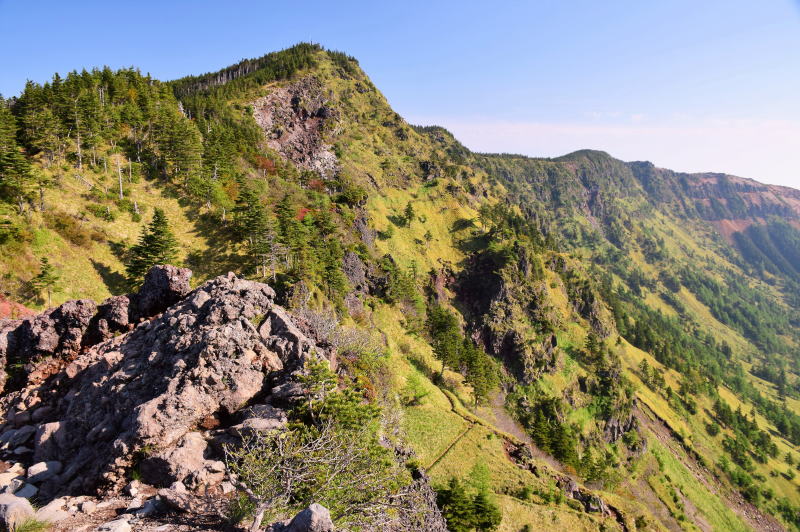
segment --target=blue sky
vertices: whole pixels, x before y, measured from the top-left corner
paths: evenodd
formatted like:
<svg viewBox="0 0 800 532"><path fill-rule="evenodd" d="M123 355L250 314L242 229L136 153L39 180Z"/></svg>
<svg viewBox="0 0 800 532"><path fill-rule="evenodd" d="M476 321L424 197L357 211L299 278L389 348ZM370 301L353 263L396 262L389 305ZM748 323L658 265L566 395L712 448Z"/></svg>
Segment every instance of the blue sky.
<svg viewBox="0 0 800 532"><path fill-rule="evenodd" d="M537 156L555 156L582 148L603 149L624 160L648 159L660 166L686 171L723 171L767 182L800 187L800 4L790 0L622 1L561 0L518 2L427 1L385 2L190 1L66 2L0 0L0 94L14 96L28 79L43 83L54 73L95 66L135 66L163 80L214 70L246 57L253 57L306 40L353 54L398 112L414 123L444 125L473 150L514 152Z"/></svg>

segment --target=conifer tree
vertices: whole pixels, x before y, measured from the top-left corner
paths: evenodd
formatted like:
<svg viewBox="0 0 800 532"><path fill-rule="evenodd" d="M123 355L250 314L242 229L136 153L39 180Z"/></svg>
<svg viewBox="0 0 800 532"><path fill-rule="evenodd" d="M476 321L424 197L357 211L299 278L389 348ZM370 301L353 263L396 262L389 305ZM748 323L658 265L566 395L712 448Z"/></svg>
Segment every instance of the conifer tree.
<svg viewBox="0 0 800 532"><path fill-rule="evenodd" d="M139 241L130 251L130 258L126 266L130 283L138 283L151 267L158 264L168 264L174 261L177 255L177 244L174 236L170 230L166 216L162 209L156 208L151 223L143 229Z"/></svg>
<svg viewBox="0 0 800 532"><path fill-rule="evenodd" d="M408 202L404 210L404 220L406 226L410 226L415 216L415 212L412 203Z"/></svg>
<svg viewBox="0 0 800 532"><path fill-rule="evenodd" d="M481 490L475 497L473 501L473 513L474 517L473 524L476 530L483 532L488 532L494 530L499 526L502 519L502 513L500 509L491 499L487 490Z"/></svg>
<svg viewBox="0 0 800 532"><path fill-rule="evenodd" d="M52 306L52 292L55 288L59 280L59 277L56 273L53 267L49 262L48 258L42 257L40 264L40 271L36 276L31 279L30 284L33 290L38 293L45 289L47 293L48 306Z"/></svg>
<svg viewBox="0 0 800 532"><path fill-rule="evenodd" d="M30 164L22 152L16 140L17 127L16 120L6 105L4 100L0 96L0 187L2 187L2 195L5 199L15 202L20 212L24 210L25 202L28 198L33 180Z"/></svg>
<svg viewBox="0 0 800 532"><path fill-rule="evenodd" d="M442 509L442 513L447 522L448 529L454 532L470 532L473 528L474 514L474 510L472 502L464 487L456 477L450 479L447 489L439 491L437 498L437 504Z"/></svg>

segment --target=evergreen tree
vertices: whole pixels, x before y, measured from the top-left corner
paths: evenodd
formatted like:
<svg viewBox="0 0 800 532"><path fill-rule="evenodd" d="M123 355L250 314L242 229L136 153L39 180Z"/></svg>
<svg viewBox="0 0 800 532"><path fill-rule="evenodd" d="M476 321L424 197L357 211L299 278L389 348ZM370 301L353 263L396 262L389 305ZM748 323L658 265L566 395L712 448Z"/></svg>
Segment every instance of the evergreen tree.
<svg viewBox="0 0 800 532"><path fill-rule="evenodd" d="M15 202L20 212L24 210L25 202L29 197L33 179L30 165L16 140L17 128L16 119L7 106L4 100L0 96L0 183L3 198Z"/></svg>
<svg viewBox="0 0 800 532"><path fill-rule="evenodd" d="M432 344L434 355L442 362L442 366L439 377L441 380L446 366L455 369L459 369L461 349L461 336L458 321L454 314L441 306L437 305L432 307L429 311L427 324L429 333L432 339Z"/></svg>
<svg viewBox="0 0 800 532"><path fill-rule="evenodd" d="M476 530L483 532L488 532L494 530L499 526L502 519L502 513L499 507L491 499L487 490L482 490L473 498L473 524Z"/></svg>
<svg viewBox="0 0 800 532"><path fill-rule="evenodd" d="M457 478L453 477L450 480L447 488L438 492L437 497L437 502L447 522L448 529L453 532L469 532L474 528L473 524L475 519L473 501L466 492L464 487Z"/></svg>
<svg viewBox="0 0 800 532"><path fill-rule="evenodd" d="M411 202L408 202L404 210L404 220L406 226L410 226L414 218L415 214L413 206Z"/></svg>
<svg viewBox="0 0 800 532"><path fill-rule="evenodd" d="M59 277L56 273L53 267L49 262L48 258L42 257L40 264L40 271L36 276L31 279L30 284L31 288L38 293L46 289L48 301L48 306L52 306L52 292L55 288L59 280Z"/></svg>
<svg viewBox="0 0 800 532"><path fill-rule="evenodd" d="M156 208L152 220L148 226L143 229L138 243L130 249L130 256L126 268L130 282L137 283L152 266L159 264L168 264L174 261L177 255L177 242L169 228L168 221L162 209Z"/></svg>

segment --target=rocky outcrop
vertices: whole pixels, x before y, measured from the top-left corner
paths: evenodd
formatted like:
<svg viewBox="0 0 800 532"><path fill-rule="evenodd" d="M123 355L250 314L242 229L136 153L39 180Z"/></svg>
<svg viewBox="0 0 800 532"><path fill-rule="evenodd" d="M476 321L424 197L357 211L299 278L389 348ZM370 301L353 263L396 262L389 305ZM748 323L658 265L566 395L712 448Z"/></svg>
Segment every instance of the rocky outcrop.
<svg viewBox="0 0 800 532"><path fill-rule="evenodd" d="M203 530L221 526L236 480L228 477L224 461L224 444L237 444L259 432L280 430L288 426L287 408L306 393L299 375L310 358L326 358L335 369L334 348L314 335L306 319L294 317L275 303L275 293L269 286L227 274L188 292L189 270L157 266L137 294L110 298L95 308L89 301L70 302L29 320L52 335L50 355L42 347L40 360L29 361L28 380L0 397L0 420L0 475L0 493L22 500L34 496L58 530L70 530L89 521L99 530L133 530L147 521L179 514ZM445 526L427 479L420 475L403 492L392 496L399 510L383 531L426 530L445 532ZM292 520L276 524L274 530L319 532L334 530L330 516L323 507L314 504ZM23 320L0 330L20 334L34 329ZM5 350L17 357L24 356L13 342ZM149 319L135 316L155 312ZM174 303L165 309L159 307L170 300Z"/></svg>
<svg viewBox="0 0 800 532"><path fill-rule="evenodd" d="M637 428L638 427L638 423L633 413L629 413L628 416L622 418L615 416L605 422L604 435L606 441L610 443L616 442L618 440L626 433Z"/></svg>
<svg viewBox="0 0 800 532"><path fill-rule="evenodd" d="M190 270L167 265L154 266L148 273L138 293L111 297L98 306L92 300L73 300L37 315L18 320L0 320L0 367L3 371L0 380L0 393L6 388L8 377L5 369L11 364L16 366L25 365L24 371L14 374L14 387L20 387L27 382L38 383L60 370L64 362L78 355L82 350L127 330L138 321L162 312L189 292Z"/></svg>
<svg viewBox="0 0 800 532"><path fill-rule="evenodd" d="M89 493L120 488L131 468L137 466L145 480L159 487L180 481L191 487L220 484L224 475L224 466L207 441L221 418L230 418L257 396L263 396L283 381L277 377L297 368L317 352L315 344L293 325L290 315L274 304L275 294L269 286L228 275L209 281L150 321L143 321L130 331L87 348L68 361L45 382L27 386L0 399L0 407L8 419L0 435L0 453L13 453L15 448L28 445L31 460L63 463L63 469L37 481L43 497L66 493ZM189 277L182 270L161 269L151 273L140 294L130 299L142 304L135 308L156 310L155 301L167 301L181 293ZM279 410L266 406L249 408L234 432L279 426L286 419ZM107 323L122 324L112 311L126 306L124 301L115 298L100 311ZM68 310L82 307L65 304Z"/></svg>
<svg viewBox="0 0 800 532"><path fill-rule="evenodd" d="M284 86L273 88L269 94L253 102L253 116L260 127L264 130L267 140L267 145L298 166L315 172L325 179L333 178L338 171L338 161L330 145L326 144L323 138L323 132L331 129L331 124L335 124L338 113L328 105L322 82L317 77L309 76Z"/></svg>

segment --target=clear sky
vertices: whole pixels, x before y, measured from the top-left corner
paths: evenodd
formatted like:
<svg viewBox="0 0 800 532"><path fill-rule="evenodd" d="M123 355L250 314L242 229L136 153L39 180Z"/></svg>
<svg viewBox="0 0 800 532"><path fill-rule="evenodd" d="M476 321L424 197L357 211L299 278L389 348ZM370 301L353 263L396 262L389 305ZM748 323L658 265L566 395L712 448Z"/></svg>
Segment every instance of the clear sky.
<svg viewBox="0 0 800 532"><path fill-rule="evenodd" d="M514 2L415 0L399 2L233 1L148 1L127 2L0 0L0 94L17 95L28 78L43 83L55 72L106 65L117 67L134 65L162 80L209 71L305 40L354 55L399 113L413 123L444 125L472 150L513 152L536 156L556 156L582 148L602 149L623 160L650 160L659 166L685 171L722 171L766 182L800 187L800 5L797 0L632 0L628 1L566 0Z"/></svg>

